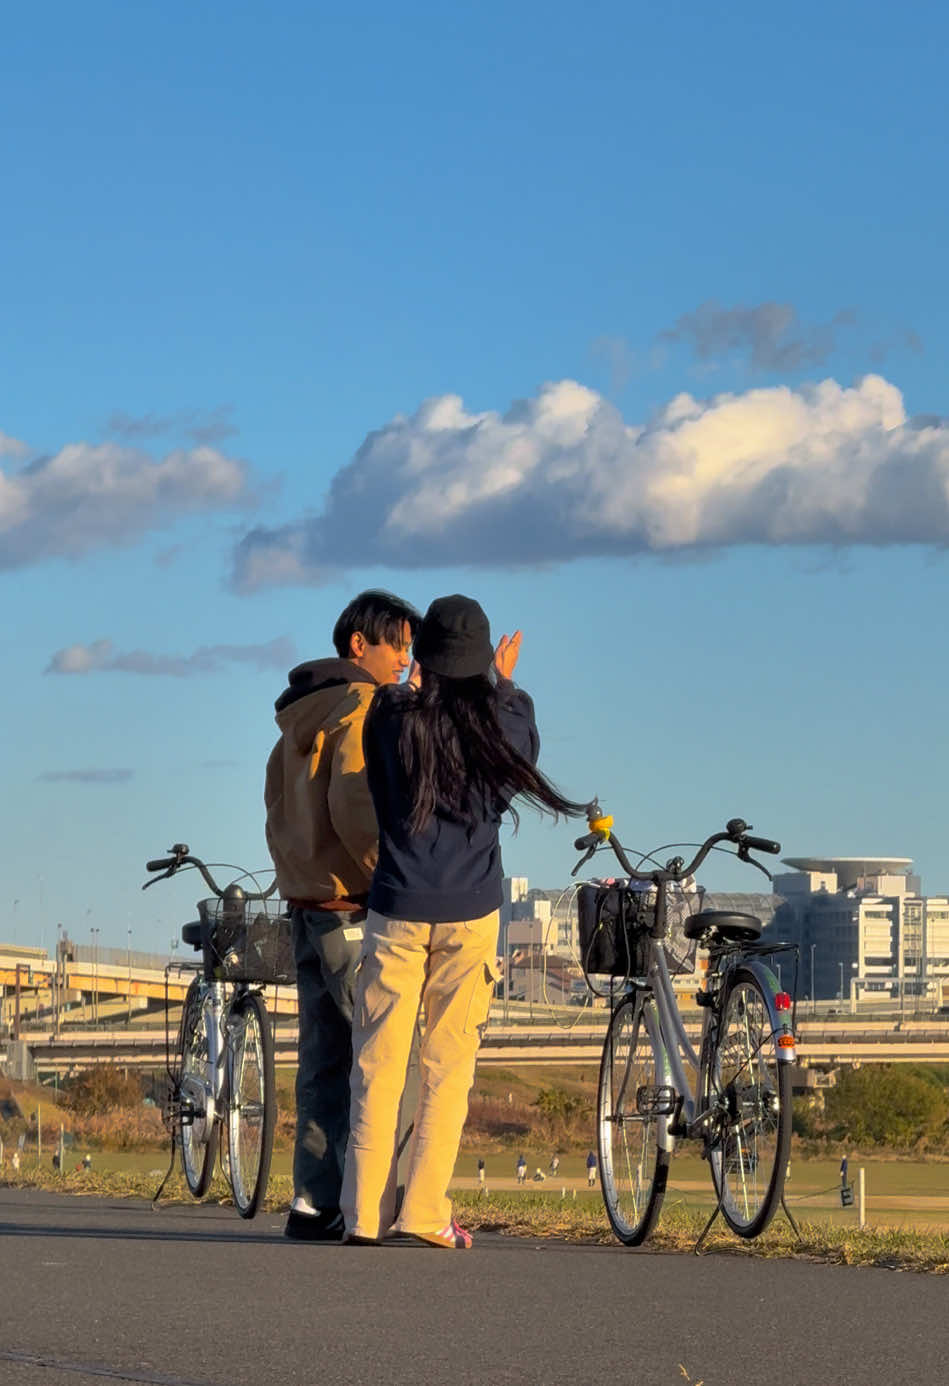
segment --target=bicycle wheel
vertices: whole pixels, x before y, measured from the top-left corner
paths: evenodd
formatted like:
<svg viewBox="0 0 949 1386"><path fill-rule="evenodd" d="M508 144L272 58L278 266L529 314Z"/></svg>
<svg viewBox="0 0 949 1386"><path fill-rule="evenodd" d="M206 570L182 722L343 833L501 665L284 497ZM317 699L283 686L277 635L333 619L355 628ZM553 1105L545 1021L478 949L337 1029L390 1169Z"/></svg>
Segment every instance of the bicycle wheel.
<svg viewBox="0 0 949 1386"><path fill-rule="evenodd" d="M270 1168L276 1109L273 1041L266 1009L261 997L253 992L238 998L228 1018L227 1083L227 1106L229 1173L235 1204L242 1218L253 1217L266 1190Z"/></svg>
<svg viewBox="0 0 949 1386"><path fill-rule="evenodd" d="M715 1188L727 1223L740 1237L753 1238L767 1228L781 1199L789 1155L792 1122L790 1065L779 1062L770 1010L759 979L748 969L737 967L724 994L717 1046L711 1055L705 1084L709 1109L715 1114L709 1124L708 1151Z"/></svg>
<svg viewBox="0 0 949 1386"><path fill-rule="evenodd" d="M206 1120L206 1100L212 1078L209 1065L207 1037L201 999L202 984L196 977L189 986L183 1007L178 1039L179 1107L178 1130L184 1175L190 1191L195 1198L203 1197L209 1187L214 1167L219 1132L217 1122Z"/></svg>
<svg viewBox="0 0 949 1386"><path fill-rule="evenodd" d="M607 1215L616 1237L626 1245L639 1245L646 1239L657 1221L667 1183L670 1153L659 1146L661 1116L640 1114L637 1097L640 1088L660 1084L664 1065L654 1048L645 1020L645 1008L655 1006L650 996L644 1000L641 994L624 1000L613 1013L602 1053L598 1090L597 1126L601 1187Z"/></svg>

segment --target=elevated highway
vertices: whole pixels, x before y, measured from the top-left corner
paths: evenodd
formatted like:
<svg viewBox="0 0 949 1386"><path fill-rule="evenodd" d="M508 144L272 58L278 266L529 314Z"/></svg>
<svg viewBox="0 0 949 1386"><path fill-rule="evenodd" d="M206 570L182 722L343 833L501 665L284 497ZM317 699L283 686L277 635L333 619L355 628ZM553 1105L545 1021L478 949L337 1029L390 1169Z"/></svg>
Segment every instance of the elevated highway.
<svg viewBox="0 0 949 1386"><path fill-rule="evenodd" d="M949 1062L949 1020L905 1022L901 1028L842 1017L835 1021L802 1022L798 1028L798 1061L801 1068L827 1069L864 1063ZM164 1025L141 1026L71 1027L57 1034L51 1029L23 1029L20 1038L38 1072L70 1073L100 1062L147 1068L162 1066L166 1055L166 1037ZM509 1025L489 1024L479 1055L480 1066L530 1065L550 1067L598 1063L605 1025ZM277 1063L292 1064L296 1059L297 1025L276 1015L275 1044ZM178 1014L170 1013L170 1042L174 1045ZM687 1027L694 1044L699 1040L699 1023Z"/></svg>

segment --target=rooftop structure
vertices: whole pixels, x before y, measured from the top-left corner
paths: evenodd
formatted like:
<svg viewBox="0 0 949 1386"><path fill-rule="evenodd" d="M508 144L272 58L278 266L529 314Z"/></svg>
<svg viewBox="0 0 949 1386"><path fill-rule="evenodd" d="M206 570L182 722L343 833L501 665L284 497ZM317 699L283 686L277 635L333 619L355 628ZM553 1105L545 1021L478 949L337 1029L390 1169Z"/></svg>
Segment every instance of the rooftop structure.
<svg viewBox="0 0 949 1386"><path fill-rule="evenodd" d="M912 858L890 857L840 857L807 856L782 858L782 863L797 871L809 873L832 874L837 876L839 890L853 888L860 878L907 874L912 864Z"/></svg>

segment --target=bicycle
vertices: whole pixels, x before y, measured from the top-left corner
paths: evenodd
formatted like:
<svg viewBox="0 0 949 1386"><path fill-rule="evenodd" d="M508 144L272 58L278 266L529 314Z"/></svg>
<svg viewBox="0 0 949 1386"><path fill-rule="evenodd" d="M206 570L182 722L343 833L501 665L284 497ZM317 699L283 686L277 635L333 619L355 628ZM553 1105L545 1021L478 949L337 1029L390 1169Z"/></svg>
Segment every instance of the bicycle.
<svg viewBox="0 0 949 1386"><path fill-rule="evenodd" d="M200 1199L208 1191L218 1153L241 1217L255 1216L268 1184L276 1113L273 1034L261 988L266 984L296 981L289 919L280 915L275 882L265 891L248 892L237 882L220 889L204 862L190 854L187 844L175 844L166 857L147 862L147 872L162 872L144 883L143 890L183 868L197 868L215 897L197 902L199 919L182 926L181 940L203 954L198 973L187 989L178 1030L175 1061L167 1054L169 1088L163 1116L172 1132L171 1165L154 1199L159 1199L180 1148L185 1179L192 1196ZM251 918L249 905L259 906Z"/></svg>
<svg viewBox="0 0 949 1386"><path fill-rule="evenodd" d="M680 932L691 949L706 947L709 961L704 987L695 997L704 1014L698 1055L690 1044L674 994L666 952L669 942L668 910L670 892L690 880L711 850L726 841L735 845L738 858L771 875L749 852L779 853L780 843L750 835L749 825L737 818L704 842L688 866L679 855L658 870L636 871L595 801L589 811L589 833L574 843L584 853L573 874L603 845L611 848L627 877L609 884L581 884L578 893L581 952L585 975L608 974L614 1002L602 1053L597 1092L597 1134L601 1189L608 1218L617 1239L629 1246L641 1245L657 1225L676 1139L698 1139L710 1166L717 1204L699 1239L699 1246L719 1212L737 1235L753 1239L766 1229L783 1197L791 1134L791 1065L795 1062L794 1005L763 958L796 945L761 943L762 922L754 915L725 911L687 911Z"/></svg>

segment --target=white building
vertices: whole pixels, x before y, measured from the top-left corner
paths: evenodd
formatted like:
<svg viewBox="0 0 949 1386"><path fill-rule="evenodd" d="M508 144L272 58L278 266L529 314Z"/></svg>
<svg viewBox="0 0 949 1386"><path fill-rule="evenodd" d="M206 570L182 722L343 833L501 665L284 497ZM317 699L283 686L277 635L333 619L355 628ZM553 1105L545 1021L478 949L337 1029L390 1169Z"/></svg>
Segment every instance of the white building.
<svg viewBox="0 0 949 1386"><path fill-rule="evenodd" d="M774 889L783 899L769 930L782 939L801 945L799 993L812 997L862 1000L881 996L925 998L942 1003L944 987L949 993L949 896L923 897L919 878L910 873L911 858L829 858L808 857L783 859L793 871L775 876Z"/></svg>

